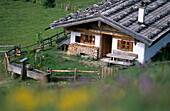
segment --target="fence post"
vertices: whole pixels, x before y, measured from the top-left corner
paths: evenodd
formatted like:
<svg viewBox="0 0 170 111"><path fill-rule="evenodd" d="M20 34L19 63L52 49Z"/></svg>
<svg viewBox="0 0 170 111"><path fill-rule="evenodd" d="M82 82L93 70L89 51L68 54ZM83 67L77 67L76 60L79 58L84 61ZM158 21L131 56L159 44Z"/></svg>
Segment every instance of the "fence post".
<svg viewBox="0 0 170 111"><path fill-rule="evenodd" d="M77 69L75 67L74 74L74 83L76 81L77 77Z"/></svg>
<svg viewBox="0 0 170 111"><path fill-rule="evenodd" d="M113 68L111 68L111 78L113 75Z"/></svg>
<svg viewBox="0 0 170 111"><path fill-rule="evenodd" d="M108 72L108 76L111 76L111 68L107 68Z"/></svg>
<svg viewBox="0 0 170 111"><path fill-rule="evenodd" d="M104 67L102 67L102 73L101 78L103 78L103 77L104 73L103 75L104 71Z"/></svg>
<svg viewBox="0 0 170 111"><path fill-rule="evenodd" d="M99 69L98 72L99 80L101 78L101 74Z"/></svg>
<svg viewBox="0 0 170 111"><path fill-rule="evenodd" d="M26 64L26 60L29 60L27 58L22 58L24 59L20 60L21 64L22 62L21 73L20 79L23 80L26 78L26 66L25 68Z"/></svg>
<svg viewBox="0 0 170 111"><path fill-rule="evenodd" d="M52 38L50 38L50 47L52 47Z"/></svg>
<svg viewBox="0 0 170 111"><path fill-rule="evenodd" d="M42 69L42 56L40 56L40 65Z"/></svg>
<svg viewBox="0 0 170 111"><path fill-rule="evenodd" d="M74 7L74 12L76 12L76 4Z"/></svg>
<svg viewBox="0 0 170 111"><path fill-rule="evenodd" d="M108 68L106 67L104 67L104 77L107 76Z"/></svg>
<svg viewBox="0 0 170 111"><path fill-rule="evenodd" d="M37 65L37 51L35 54L35 65Z"/></svg>
<svg viewBox="0 0 170 111"><path fill-rule="evenodd" d="M40 45L41 51L44 51L44 41L41 41Z"/></svg>

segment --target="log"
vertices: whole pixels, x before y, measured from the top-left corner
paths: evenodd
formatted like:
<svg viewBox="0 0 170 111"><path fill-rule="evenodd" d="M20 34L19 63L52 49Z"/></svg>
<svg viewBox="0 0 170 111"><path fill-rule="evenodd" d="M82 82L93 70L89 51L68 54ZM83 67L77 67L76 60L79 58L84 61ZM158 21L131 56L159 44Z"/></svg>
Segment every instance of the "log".
<svg viewBox="0 0 170 111"><path fill-rule="evenodd" d="M52 72L74 72L74 70L52 70ZM50 72L50 70L47 70L47 72Z"/></svg>
<svg viewBox="0 0 170 111"><path fill-rule="evenodd" d="M35 44L31 44L26 46L21 47L21 48L25 48L33 46L39 44L37 43L33 43Z"/></svg>
<svg viewBox="0 0 170 111"><path fill-rule="evenodd" d="M74 72L76 70L52 70L52 72L64 72L62 73L67 72ZM76 71L79 73L97 73L98 75L99 71ZM47 70L47 72L50 72L50 70Z"/></svg>
<svg viewBox="0 0 170 111"><path fill-rule="evenodd" d="M12 47L16 46L14 45L3 45L1 46L0 44L0 48Z"/></svg>
<svg viewBox="0 0 170 111"><path fill-rule="evenodd" d="M97 73L98 75L99 71L78 71L76 72L83 73Z"/></svg>
<svg viewBox="0 0 170 111"><path fill-rule="evenodd" d="M3 53L8 51L0 51L0 53Z"/></svg>

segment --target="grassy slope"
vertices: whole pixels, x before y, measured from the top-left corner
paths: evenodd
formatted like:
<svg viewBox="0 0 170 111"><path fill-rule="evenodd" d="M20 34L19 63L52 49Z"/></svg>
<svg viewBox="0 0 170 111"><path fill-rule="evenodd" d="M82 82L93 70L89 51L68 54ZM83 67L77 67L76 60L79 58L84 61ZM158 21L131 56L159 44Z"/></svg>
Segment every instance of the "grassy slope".
<svg viewBox="0 0 170 111"><path fill-rule="evenodd" d="M11 110L42 110L46 111L49 110L93 110L104 111L102 110L130 111L142 111L169 110L170 77L169 73L170 71L169 64L164 65L156 66L149 66L145 68L134 67L127 70L124 70L117 73L115 78L107 78L90 87L82 87L76 88L76 85L70 85L69 88L63 88L55 84L51 85L51 83L47 84L48 88L41 87L41 85L36 82L35 84L31 81L13 81L10 83L0 84L0 106L2 111ZM36 42L35 34L41 31L45 28L54 20L59 17L63 17L67 13L71 12L64 12L57 8L51 9L45 9L37 4L28 3L19 1L14 2L9 0L8 1L0 0L0 44L20 44L25 45ZM63 59L61 57L63 54L58 53L54 47L53 49L45 52L41 52L40 55L49 55L44 59L43 63L48 63L49 67L57 69L65 69L78 67L87 70L93 70L94 66L90 69L83 64L76 64L75 62ZM32 52L28 55L27 55L31 62L35 61L34 60L34 53ZM43 35L50 35L57 32L55 31L48 31ZM87 1L80 5L85 8L86 3ZM17 88L13 86L24 86ZM4 69L0 67L1 72ZM78 1L79 0L74 0L70 2ZM63 4L66 0L62 0ZM50 63L56 63L54 65Z"/></svg>
<svg viewBox="0 0 170 111"><path fill-rule="evenodd" d="M61 0L57 0L59 3L57 8L51 8L45 9L37 3L38 4L34 4L29 2L6 0L1 0L0 3L0 30L0 44L18 44L27 45L33 43L34 43L37 41L36 34L40 32L43 32L43 33L42 37L44 37L44 38L52 35L56 33L59 30L48 31L44 32L42 31L46 28L50 26L48 25L53 22L53 21L65 16L67 14L72 12L70 11L68 11L66 12L61 9L60 4L62 2L64 4L70 3L69 2L65 0L66 1ZM84 8L88 6L88 5L92 3L89 1L85 1L87 2L83 2L83 4L79 4L79 7ZM72 2L77 2L78 0L74 0L76 1L72 1L71 4L72 6ZM79 1L78 3L82 2L79 0Z"/></svg>
<svg viewBox="0 0 170 111"><path fill-rule="evenodd" d="M56 110L67 111L65 110L74 111L89 111L122 111L168 111L170 107L169 108L170 98L169 94L170 92L170 76L168 72L170 72L168 63L163 65L155 66L148 66L145 68L136 67L134 68L130 68L127 70L116 72L115 77L109 77L102 80L89 86L84 81L84 84L80 85L71 84L66 86L62 85L51 84L47 84L47 87L40 85L42 84L29 85L28 82L22 85L22 87L18 82L11 84L0 86L0 102L0 106L2 111L11 110L15 111L30 110L43 111L52 110ZM18 85L21 87L9 87L14 85L14 84Z"/></svg>
<svg viewBox="0 0 170 111"><path fill-rule="evenodd" d="M21 44L21 46L23 46L37 42L36 34L40 32L42 32L42 37L45 38L54 34L62 31L62 29L56 30L49 30L44 32L43 30L48 27L49 27L49 24L53 22L53 21L65 16L69 13L74 12L72 11L68 11L66 12L61 9L61 3L64 7L64 4L68 4L70 2L67 0L58 0L56 1L57 5L57 7L53 8L49 8L47 9L43 8L43 6L38 3L25 2L21 0L17 1L9 0L0 0L0 45L16 45ZM70 1L71 6L76 5L77 7L84 8L91 5L91 4L95 3L101 0L93 0L89 1L79 0L72 0L74 1ZM0 61L2 61L3 57L2 53L0 53ZM30 59L31 58L35 56L34 55L28 55ZM4 74L4 69L1 65L1 70ZM0 50L6 50L1 48ZM34 59L30 60L33 61L33 60Z"/></svg>

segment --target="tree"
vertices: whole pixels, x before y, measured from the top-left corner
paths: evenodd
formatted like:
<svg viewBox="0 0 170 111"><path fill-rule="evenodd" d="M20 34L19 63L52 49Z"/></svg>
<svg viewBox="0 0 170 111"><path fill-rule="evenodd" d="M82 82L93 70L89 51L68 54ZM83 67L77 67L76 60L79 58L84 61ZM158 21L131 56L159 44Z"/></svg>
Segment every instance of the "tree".
<svg viewBox="0 0 170 111"><path fill-rule="evenodd" d="M55 5L55 0L45 0L43 6L46 8L53 8Z"/></svg>

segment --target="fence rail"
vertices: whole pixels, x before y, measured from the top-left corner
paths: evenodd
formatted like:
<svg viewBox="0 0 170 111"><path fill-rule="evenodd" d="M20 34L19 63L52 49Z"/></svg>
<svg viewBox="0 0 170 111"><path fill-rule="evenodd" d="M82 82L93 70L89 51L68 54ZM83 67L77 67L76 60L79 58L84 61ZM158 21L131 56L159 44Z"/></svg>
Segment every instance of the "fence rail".
<svg viewBox="0 0 170 111"><path fill-rule="evenodd" d="M16 45L0 45L0 48L5 48L10 47L14 47Z"/></svg>
<svg viewBox="0 0 170 111"><path fill-rule="evenodd" d="M61 78L66 79L74 78L74 82L75 81L79 78L81 78L77 76L77 73L97 73L97 74L100 79L101 74L100 76L100 71L81 71L77 70L77 68L74 69L76 70L51 70L49 67L47 70L48 73L52 74L52 72L56 72L65 73L74 73L74 77L62 77L59 79L63 79ZM88 77L87 76L87 78L88 78ZM92 78L92 77L91 76L91 78Z"/></svg>
<svg viewBox="0 0 170 111"><path fill-rule="evenodd" d="M37 45L38 44L40 43L33 43L35 44L31 44L26 46L21 47L22 49L25 48Z"/></svg>

